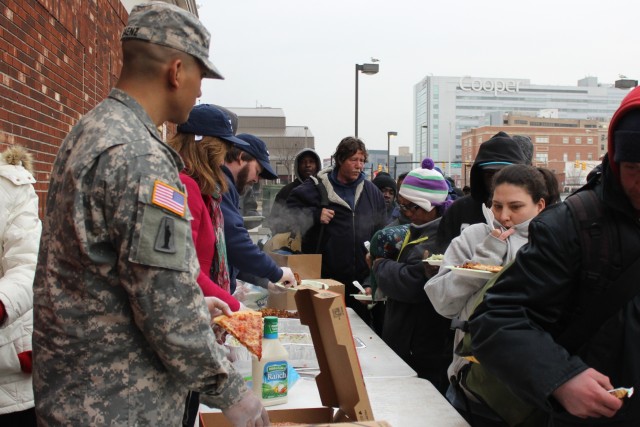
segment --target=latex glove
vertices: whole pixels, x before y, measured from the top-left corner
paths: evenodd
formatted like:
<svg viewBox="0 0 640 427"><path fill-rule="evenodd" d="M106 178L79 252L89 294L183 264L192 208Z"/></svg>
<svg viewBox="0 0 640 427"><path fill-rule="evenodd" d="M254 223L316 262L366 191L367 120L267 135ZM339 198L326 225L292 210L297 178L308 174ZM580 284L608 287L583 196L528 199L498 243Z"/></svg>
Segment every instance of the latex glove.
<svg viewBox="0 0 640 427"><path fill-rule="evenodd" d="M229 316L232 316L232 311L227 303L218 298L214 297L205 297L206 304L211 316L211 322L213 322L213 318L222 314Z"/></svg>
<svg viewBox="0 0 640 427"><path fill-rule="evenodd" d="M250 389L239 402L227 408L222 410L223 415L232 423L234 427L262 427L269 426L270 423L267 412L258 398Z"/></svg>
<svg viewBox="0 0 640 427"><path fill-rule="evenodd" d="M551 393L555 398L567 411L573 415L581 418L594 417L613 417L623 404L621 400L608 393L607 391L614 388L611 384L609 378L591 367L570 379Z"/></svg>
<svg viewBox="0 0 640 427"><path fill-rule="evenodd" d="M279 281L280 283L286 287L291 287L296 285L296 282L295 277L291 269L287 267L281 267L283 274Z"/></svg>

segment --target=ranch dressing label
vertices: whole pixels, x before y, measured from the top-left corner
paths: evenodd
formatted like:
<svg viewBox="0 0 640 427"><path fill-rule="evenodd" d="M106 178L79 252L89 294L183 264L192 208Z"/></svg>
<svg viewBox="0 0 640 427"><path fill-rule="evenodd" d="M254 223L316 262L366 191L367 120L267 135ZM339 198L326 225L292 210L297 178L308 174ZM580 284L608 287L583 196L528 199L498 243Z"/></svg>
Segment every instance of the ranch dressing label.
<svg viewBox="0 0 640 427"><path fill-rule="evenodd" d="M271 399L285 397L287 396L288 388L288 363L283 359L282 361L273 361L264 365L262 381L262 390L261 394L262 399Z"/></svg>

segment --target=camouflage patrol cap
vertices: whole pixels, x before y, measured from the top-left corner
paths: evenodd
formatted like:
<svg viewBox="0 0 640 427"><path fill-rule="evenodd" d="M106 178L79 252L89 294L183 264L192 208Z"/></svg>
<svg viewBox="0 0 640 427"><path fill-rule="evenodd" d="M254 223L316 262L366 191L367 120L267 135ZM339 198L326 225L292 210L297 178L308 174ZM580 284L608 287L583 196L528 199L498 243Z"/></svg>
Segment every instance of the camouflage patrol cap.
<svg viewBox="0 0 640 427"><path fill-rule="evenodd" d="M225 79L208 58L209 52L210 34L195 15L177 6L159 1L137 4L130 13L127 25L122 32L121 40L140 40L176 49L191 55L200 61L206 70L205 77L210 78Z"/></svg>

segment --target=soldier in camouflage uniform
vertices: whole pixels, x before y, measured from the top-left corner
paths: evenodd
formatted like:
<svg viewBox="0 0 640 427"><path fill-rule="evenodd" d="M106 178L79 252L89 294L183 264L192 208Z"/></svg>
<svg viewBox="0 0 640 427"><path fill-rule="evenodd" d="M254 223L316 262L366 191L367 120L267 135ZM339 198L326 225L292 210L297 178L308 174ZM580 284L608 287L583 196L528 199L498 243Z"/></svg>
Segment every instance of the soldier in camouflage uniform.
<svg viewBox="0 0 640 427"><path fill-rule="evenodd" d="M224 309L224 302L206 301L196 282L198 266L191 236L186 196L178 175L184 165L177 153L160 140L157 127L166 121L185 122L199 92L202 77L222 78L208 58L209 34L194 15L167 3L153 2L134 7L122 36L124 64L119 82L106 99L79 121L63 142L52 171L34 290L34 384L38 425L178 426L182 415L188 389L200 391L202 403L220 408L235 426L261 426L270 424L265 410L226 359L212 332L209 305Z"/></svg>

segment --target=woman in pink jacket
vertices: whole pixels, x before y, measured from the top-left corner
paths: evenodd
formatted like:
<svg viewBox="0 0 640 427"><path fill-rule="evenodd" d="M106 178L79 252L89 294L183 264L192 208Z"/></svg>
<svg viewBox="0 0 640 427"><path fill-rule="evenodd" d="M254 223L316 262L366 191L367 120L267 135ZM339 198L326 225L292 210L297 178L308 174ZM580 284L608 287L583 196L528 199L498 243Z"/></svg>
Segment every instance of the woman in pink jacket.
<svg viewBox="0 0 640 427"><path fill-rule="evenodd" d="M222 193L227 190L227 183L220 168L227 150L232 144L248 145L234 136L231 121L225 112L215 106L207 104L201 104L194 107L189 116L188 121L178 126L178 132L168 143L180 154L186 166L180 174L180 178L187 191L187 201L192 218L191 222L192 234L200 266L200 272L197 280L205 296L212 296L220 298L228 304L233 312L240 308L240 304L229 292L229 280L224 233L224 221L220 207Z"/></svg>
<svg viewBox="0 0 640 427"><path fill-rule="evenodd" d="M188 206L192 217L191 222L192 236L200 266L200 270L197 281L205 296L214 296L226 302L233 312L240 310L240 303L230 293L229 279L224 232L224 221L220 205L222 195L227 189L227 183L221 168L226 153L231 144L249 145L234 135L231 121L225 112L215 106L207 104L201 104L194 107L190 113L188 121L178 126L178 133L168 142L180 155L186 166L180 173L180 178L186 189ZM190 392L186 401L183 426L194 426L199 406L199 393Z"/></svg>

